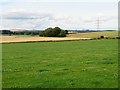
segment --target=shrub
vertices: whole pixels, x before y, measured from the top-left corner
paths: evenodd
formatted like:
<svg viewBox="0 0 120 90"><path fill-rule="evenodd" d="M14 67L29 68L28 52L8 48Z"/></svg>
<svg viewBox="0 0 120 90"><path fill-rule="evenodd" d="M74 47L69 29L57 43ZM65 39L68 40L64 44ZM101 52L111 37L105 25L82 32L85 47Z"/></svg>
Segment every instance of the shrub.
<svg viewBox="0 0 120 90"><path fill-rule="evenodd" d="M104 38L104 36L100 36L100 38Z"/></svg>
<svg viewBox="0 0 120 90"><path fill-rule="evenodd" d="M120 36L119 36L117 37L116 38L116 39L120 39Z"/></svg>
<svg viewBox="0 0 120 90"><path fill-rule="evenodd" d="M65 33L68 34L68 30L65 30Z"/></svg>

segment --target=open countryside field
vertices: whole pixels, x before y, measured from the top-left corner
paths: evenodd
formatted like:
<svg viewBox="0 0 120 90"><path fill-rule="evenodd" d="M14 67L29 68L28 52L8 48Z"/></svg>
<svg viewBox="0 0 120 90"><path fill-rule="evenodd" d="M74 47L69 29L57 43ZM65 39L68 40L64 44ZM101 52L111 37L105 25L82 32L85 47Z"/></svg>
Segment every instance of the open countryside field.
<svg viewBox="0 0 120 90"><path fill-rule="evenodd" d="M97 38L101 36L110 37L117 37L118 35L118 31L104 31L102 32L93 32L83 33L69 34L68 37L72 37L81 38Z"/></svg>
<svg viewBox="0 0 120 90"><path fill-rule="evenodd" d="M2 44L3 46L3 80L2 85L3 83L3 88L21 88L19 87L26 88L114 88L118 87L118 57L118 40L116 39L110 39L106 40L104 39L100 39L102 40L97 40L77 41L53 42L45 42L25 43L20 43Z"/></svg>
<svg viewBox="0 0 120 90"><path fill-rule="evenodd" d="M2 43L6 43L19 42L37 42L41 41L39 42L52 41L65 41L68 40L66 41L77 40L88 40L92 38L78 38L72 37L74 38L70 37L46 37L32 36L23 36L19 35L17 36L2 36Z"/></svg>
<svg viewBox="0 0 120 90"><path fill-rule="evenodd" d="M92 38L97 38L101 36L110 37L118 37L118 31L106 31L102 32L95 32L83 33L69 34L68 33L67 37L44 37L34 36L24 35L20 35L14 36L16 35L10 36L4 36L0 37L0 41L2 38L2 43L17 42L34 42L38 41L36 42L41 41L63 41L68 40L66 41L77 40L88 40Z"/></svg>

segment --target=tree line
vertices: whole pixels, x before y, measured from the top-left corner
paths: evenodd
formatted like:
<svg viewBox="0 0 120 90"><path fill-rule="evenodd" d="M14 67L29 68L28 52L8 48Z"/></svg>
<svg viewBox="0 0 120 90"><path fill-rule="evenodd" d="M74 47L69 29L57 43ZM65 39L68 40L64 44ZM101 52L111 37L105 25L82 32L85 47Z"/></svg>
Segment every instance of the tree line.
<svg viewBox="0 0 120 90"><path fill-rule="evenodd" d="M28 35L35 36L36 35L48 37L63 37L67 36L65 35L69 33L68 32L67 30L62 30L61 28L57 27L53 28L48 28L43 31L35 30L30 31L32 30L27 31L29 30L19 31L21 30L17 31L4 30L0 30L0 34L5 35L11 35L9 36L14 35Z"/></svg>

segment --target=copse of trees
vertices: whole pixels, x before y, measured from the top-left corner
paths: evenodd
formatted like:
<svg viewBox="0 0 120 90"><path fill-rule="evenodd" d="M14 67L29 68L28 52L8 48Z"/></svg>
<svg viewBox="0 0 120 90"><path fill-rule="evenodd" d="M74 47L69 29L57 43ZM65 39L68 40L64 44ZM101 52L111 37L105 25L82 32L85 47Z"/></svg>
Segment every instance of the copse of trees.
<svg viewBox="0 0 120 90"><path fill-rule="evenodd" d="M43 31L42 30L39 34L39 36L52 37L66 37L66 33L67 35L66 31L65 31L58 27L54 27L56 28L48 28Z"/></svg>

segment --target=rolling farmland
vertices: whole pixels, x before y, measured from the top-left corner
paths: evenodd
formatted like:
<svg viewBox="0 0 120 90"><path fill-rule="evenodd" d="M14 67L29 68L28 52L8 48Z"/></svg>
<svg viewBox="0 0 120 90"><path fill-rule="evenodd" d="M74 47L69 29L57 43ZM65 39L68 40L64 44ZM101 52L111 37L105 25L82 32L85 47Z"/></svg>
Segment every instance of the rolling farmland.
<svg viewBox="0 0 120 90"><path fill-rule="evenodd" d="M102 39L100 40L96 40L78 41L74 41L54 42L44 42L24 43L17 43L3 44L3 80L2 85L3 83L3 88L33 88L114 88L118 87L118 82L117 84L118 76L118 62L117 64L118 58L118 40L116 39L112 39L104 40L106 39Z"/></svg>

